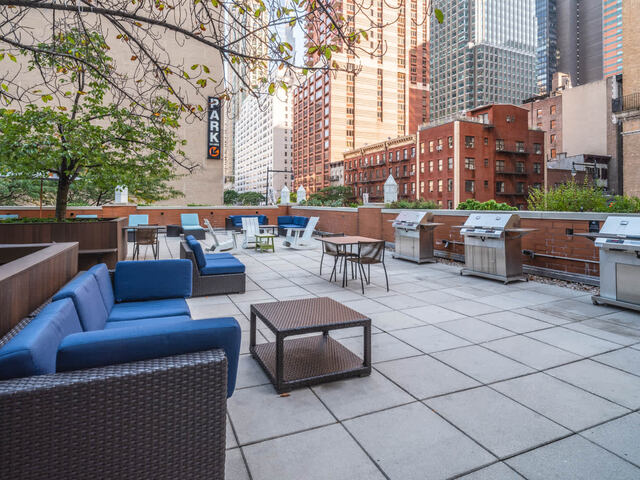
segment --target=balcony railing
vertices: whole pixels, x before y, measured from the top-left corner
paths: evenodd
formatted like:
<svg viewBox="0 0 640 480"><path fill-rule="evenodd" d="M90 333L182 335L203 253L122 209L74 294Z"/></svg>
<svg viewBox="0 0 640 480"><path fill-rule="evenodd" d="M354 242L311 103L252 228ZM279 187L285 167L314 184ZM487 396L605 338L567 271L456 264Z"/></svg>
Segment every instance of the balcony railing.
<svg viewBox="0 0 640 480"><path fill-rule="evenodd" d="M640 92L636 92L628 95L623 96L621 99L621 111L640 110Z"/></svg>
<svg viewBox="0 0 640 480"><path fill-rule="evenodd" d="M499 152L511 153L524 154L528 153L526 146L522 146L517 144L510 144L504 143L506 144L496 144L496 151Z"/></svg>

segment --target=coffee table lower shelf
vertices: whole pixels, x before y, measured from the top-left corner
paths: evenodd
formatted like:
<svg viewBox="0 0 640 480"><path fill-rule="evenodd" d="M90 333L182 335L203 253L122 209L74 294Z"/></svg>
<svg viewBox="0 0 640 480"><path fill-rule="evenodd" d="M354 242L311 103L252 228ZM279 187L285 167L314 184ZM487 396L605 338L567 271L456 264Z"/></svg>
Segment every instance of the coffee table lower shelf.
<svg viewBox="0 0 640 480"><path fill-rule="evenodd" d="M365 376L371 374L371 367L363 365L363 360L330 336L321 334L313 336L287 339L283 341L284 348L283 357L283 378L279 380L276 370L276 342L258 344L253 347L251 352L256 360L260 363L274 385L278 393L287 392L294 388L318 384L339 379L357 376Z"/></svg>

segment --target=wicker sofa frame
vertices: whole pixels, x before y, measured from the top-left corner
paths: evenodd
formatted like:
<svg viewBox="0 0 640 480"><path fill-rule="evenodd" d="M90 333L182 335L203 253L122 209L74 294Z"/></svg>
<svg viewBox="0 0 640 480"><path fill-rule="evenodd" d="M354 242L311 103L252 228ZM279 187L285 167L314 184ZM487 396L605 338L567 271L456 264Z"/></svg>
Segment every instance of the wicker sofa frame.
<svg viewBox="0 0 640 480"><path fill-rule="evenodd" d="M201 275L196 262L194 253L185 240L180 241L180 258L184 258L188 259L192 262L193 270L192 297L235 293L245 293L246 283L246 274L242 273L211 275Z"/></svg>
<svg viewBox="0 0 640 480"><path fill-rule="evenodd" d="M0 381L0 415L5 441L0 451L0 464L5 472L15 479L42 479L63 478L69 480L93 478L178 479L224 479L226 435L227 360L222 349L199 352L92 369Z"/></svg>

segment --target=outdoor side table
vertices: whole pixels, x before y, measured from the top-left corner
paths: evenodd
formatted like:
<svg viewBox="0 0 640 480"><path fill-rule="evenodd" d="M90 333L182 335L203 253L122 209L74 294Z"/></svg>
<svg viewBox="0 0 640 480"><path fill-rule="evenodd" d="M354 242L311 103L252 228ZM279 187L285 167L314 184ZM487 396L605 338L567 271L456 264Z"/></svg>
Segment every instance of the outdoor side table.
<svg viewBox="0 0 640 480"><path fill-rule="evenodd" d="M256 240L255 245L255 249L261 251L259 252L270 251L275 252L275 248L274 241L275 235L271 234L256 234L255 237Z"/></svg>
<svg viewBox="0 0 640 480"><path fill-rule="evenodd" d="M288 392L292 389L357 376L366 376L371 374L371 320L364 315L330 298L315 298L256 304L251 305L250 326L250 352L262 367L273 384L278 393ZM360 358L330 336L328 331L359 326L363 327L364 359ZM277 336L275 342L256 344L256 329L257 317ZM301 335L319 332L323 334L286 339L286 337Z"/></svg>
<svg viewBox="0 0 640 480"><path fill-rule="evenodd" d="M166 236L169 237L179 237L182 232L182 229L180 225L167 225L166 230Z"/></svg>
<svg viewBox="0 0 640 480"><path fill-rule="evenodd" d="M259 229L262 230L270 230L272 234L274 234L277 238L278 234L278 225L259 225Z"/></svg>

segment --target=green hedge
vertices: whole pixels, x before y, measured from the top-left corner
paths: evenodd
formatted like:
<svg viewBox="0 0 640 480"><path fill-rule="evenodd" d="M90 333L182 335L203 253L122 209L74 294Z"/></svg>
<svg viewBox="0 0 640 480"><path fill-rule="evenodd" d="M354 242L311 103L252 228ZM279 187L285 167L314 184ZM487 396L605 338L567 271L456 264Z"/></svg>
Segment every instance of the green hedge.
<svg viewBox="0 0 640 480"><path fill-rule="evenodd" d="M581 185L574 182L570 182L551 188L546 192L542 189L529 189L528 210L547 211L572 211L577 212L581 211L596 212L627 213L640 213L640 198L623 195L608 196L599 188L587 183Z"/></svg>
<svg viewBox="0 0 640 480"><path fill-rule="evenodd" d="M511 211L518 210L518 208L509 205L505 203L499 203L494 200L490 200L485 202L480 202L474 199L469 199L457 205L457 210L493 210L491 211L500 210Z"/></svg>
<svg viewBox="0 0 640 480"><path fill-rule="evenodd" d="M431 201L418 200L414 201L401 200L386 204L386 208L397 209L436 209L440 208L435 202Z"/></svg>

